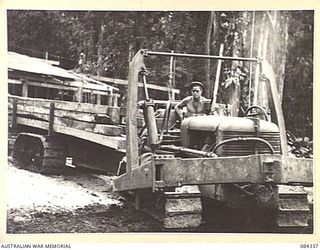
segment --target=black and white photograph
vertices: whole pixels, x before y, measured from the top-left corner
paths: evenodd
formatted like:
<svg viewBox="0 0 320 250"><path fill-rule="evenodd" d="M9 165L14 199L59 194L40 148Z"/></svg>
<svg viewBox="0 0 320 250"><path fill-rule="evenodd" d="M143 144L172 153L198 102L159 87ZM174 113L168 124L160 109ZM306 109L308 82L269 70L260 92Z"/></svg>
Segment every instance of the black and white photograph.
<svg viewBox="0 0 320 250"><path fill-rule="evenodd" d="M6 235L141 233L191 235L294 235L314 235L315 231L313 142L314 64L314 9L262 9L216 10L203 10L126 10L6 9L7 41L7 126L7 164L5 172Z"/></svg>

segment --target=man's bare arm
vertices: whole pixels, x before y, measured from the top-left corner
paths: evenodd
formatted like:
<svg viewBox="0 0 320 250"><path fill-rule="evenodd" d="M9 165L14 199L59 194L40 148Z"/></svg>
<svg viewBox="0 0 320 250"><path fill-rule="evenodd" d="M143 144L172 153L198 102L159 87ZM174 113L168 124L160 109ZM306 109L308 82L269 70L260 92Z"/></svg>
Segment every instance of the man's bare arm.
<svg viewBox="0 0 320 250"><path fill-rule="evenodd" d="M185 98L178 103L175 107L175 110L178 115L181 121L183 118L182 108L186 106L189 100L189 97L187 97Z"/></svg>

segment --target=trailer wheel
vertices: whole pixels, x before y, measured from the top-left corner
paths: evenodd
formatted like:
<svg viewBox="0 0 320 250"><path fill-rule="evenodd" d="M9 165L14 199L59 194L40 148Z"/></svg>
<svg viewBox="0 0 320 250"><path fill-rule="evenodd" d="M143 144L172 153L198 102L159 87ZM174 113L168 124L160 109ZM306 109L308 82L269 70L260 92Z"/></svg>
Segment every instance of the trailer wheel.
<svg viewBox="0 0 320 250"><path fill-rule="evenodd" d="M15 141L13 157L19 167L38 173L48 175L59 175L63 173L64 166L65 164L64 151L60 144L54 140L48 141L46 136L28 133L20 133Z"/></svg>
<svg viewBox="0 0 320 250"><path fill-rule="evenodd" d="M42 172L43 164L44 149L43 149L42 145L40 145L39 143L34 146L33 153L31 159L32 168L35 172L40 173Z"/></svg>
<svg viewBox="0 0 320 250"><path fill-rule="evenodd" d="M25 150L26 147L25 143L26 142L19 137L15 140L15 142L13 152L13 158L15 161L17 166L23 168L28 165L28 158L29 158Z"/></svg>
<svg viewBox="0 0 320 250"><path fill-rule="evenodd" d="M29 136L25 134L19 134L16 140L14 148L14 152L13 156L17 163L19 167L23 168L39 173L41 172L44 151L41 139L36 137Z"/></svg>

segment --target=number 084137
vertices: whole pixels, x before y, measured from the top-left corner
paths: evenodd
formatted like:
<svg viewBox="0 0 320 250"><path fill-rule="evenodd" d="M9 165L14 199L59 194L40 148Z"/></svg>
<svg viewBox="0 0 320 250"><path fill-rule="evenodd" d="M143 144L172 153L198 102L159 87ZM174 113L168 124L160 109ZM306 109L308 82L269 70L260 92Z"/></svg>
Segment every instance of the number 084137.
<svg viewBox="0 0 320 250"><path fill-rule="evenodd" d="M300 248L305 249L314 249L318 248L318 244L300 244Z"/></svg>

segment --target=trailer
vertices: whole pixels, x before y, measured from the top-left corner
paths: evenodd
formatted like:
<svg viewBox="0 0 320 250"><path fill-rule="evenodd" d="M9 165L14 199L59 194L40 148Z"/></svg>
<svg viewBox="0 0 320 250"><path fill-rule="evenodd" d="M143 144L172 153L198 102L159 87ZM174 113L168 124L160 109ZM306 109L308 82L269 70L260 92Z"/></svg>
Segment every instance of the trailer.
<svg viewBox="0 0 320 250"><path fill-rule="evenodd" d="M13 150L13 157L20 166L45 174L61 174L69 167L83 167L97 169L106 172L116 171L118 162L125 152L126 142L124 124L125 108L119 106L119 92L117 88L90 78L84 75L74 73L52 65L51 61L31 57L13 52L8 52L8 73L9 93L8 97L9 155Z"/></svg>

